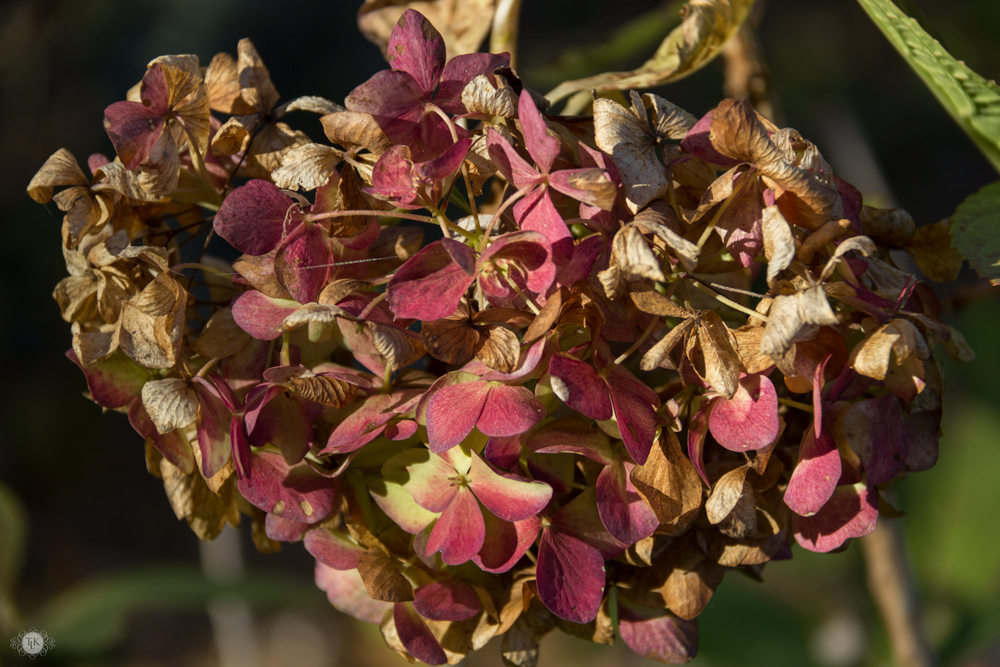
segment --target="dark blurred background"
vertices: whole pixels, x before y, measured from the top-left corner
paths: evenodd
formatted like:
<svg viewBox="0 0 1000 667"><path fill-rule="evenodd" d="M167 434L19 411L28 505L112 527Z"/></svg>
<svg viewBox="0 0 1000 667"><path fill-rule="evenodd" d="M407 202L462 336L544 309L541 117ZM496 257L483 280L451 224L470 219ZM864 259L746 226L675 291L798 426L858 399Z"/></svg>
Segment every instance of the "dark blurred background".
<svg viewBox="0 0 1000 667"><path fill-rule="evenodd" d="M333 610L312 583L312 560L299 545L289 545L278 555L256 555L245 525L200 557L198 540L172 513L159 481L145 472L142 443L121 414L107 414L81 397L85 379L64 356L71 339L50 292L66 272L59 247L62 213L29 200L24 188L48 155L64 146L82 162L93 152L114 153L102 127L102 112L141 78L146 62L161 54L196 53L206 64L219 50L234 53L240 37L252 38L284 100L314 94L338 101L385 64L376 48L359 38L354 17L360 1L170 0L7 0L0 5L0 209L3 213L0 297L0 523L18 503L26 510L26 556L11 587L19 615L1 625L0 664L29 664L8 648L8 639L33 624L53 637L56 647L37 664L136 665L398 665L400 659L383 648L376 628L353 623ZM762 53L772 72L783 123L816 142L838 175L859 186L869 203L904 206L919 224L937 221L997 175L852 0L768 0L758 28ZM893 491L920 589L929 640L945 665L1000 665L1000 421L996 333L1000 328L1000 307L967 270L958 285L942 286L947 320L962 331L980 358L966 367L944 360L948 387L940 458L936 468L899 483ZM891 665L888 643L866 591L858 544L843 553L819 556L796 548L794 560L767 567L762 585L732 572L700 619L701 651L695 665ZM564 78L590 74L594 51L632 18L634 34L676 12L679 5L655 0L526 0L523 8L519 73L543 93ZM919 0L919 5L950 52L989 79L1000 75L1000 4L995 0ZM623 665L641 661L620 644L610 649L551 635L542 645L542 665ZM722 66L716 62L688 79L656 91L699 117L722 98ZM243 582L239 599L214 597L202 581L202 568L218 582L232 575ZM609 66L623 70L640 64L654 49L657 39ZM500 665L498 641L468 663ZM318 140L323 134L314 116L297 125ZM0 566L7 567L14 539L0 544Z"/></svg>

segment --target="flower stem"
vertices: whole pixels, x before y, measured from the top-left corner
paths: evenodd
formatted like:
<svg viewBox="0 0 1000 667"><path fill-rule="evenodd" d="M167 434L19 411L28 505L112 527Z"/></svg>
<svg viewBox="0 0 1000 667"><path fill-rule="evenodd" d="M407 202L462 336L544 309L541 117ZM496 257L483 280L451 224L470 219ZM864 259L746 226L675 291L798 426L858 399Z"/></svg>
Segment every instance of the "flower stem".
<svg viewBox="0 0 1000 667"><path fill-rule="evenodd" d="M536 317L541 311L531 298L522 291L515 281L505 274L499 273L516 294L522 298Z"/></svg>
<svg viewBox="0 0 1000 667"><path fill-rule="evenodd" d="M438 222L434 217L404 213L397 211L369 210L348 210L344 211L331 211L313 214L307 214L303 220L310 222L340 217L357 216L392 217L392 218L405 219L432 224L438 224Z"/></svg>
<svg viewBox="0 0 1000 667"><path fill-rule="evenodd" d="M712 295L717 301L749 316L757 318L767 322L768 320L766 316L758 312L745 307L717 293L712 289L698 281L694 281L693 284L700 289Z"/></svg>
<svg viewBox="0 0 1000 667"><path fill-rule="evenodd" d="M659 321L659 318L654 317L641 335L627 351L614 360L614 364L618 365L624 362L632 353L636 351L651 333Z"/></svg>
<svg viewBox="0 0 1000 667"><path fill-rule="evenodd" d="M778 398L778 403L807 412L812 413L813 411L813 407L809 405L789 399L785 398Z"/></svg>

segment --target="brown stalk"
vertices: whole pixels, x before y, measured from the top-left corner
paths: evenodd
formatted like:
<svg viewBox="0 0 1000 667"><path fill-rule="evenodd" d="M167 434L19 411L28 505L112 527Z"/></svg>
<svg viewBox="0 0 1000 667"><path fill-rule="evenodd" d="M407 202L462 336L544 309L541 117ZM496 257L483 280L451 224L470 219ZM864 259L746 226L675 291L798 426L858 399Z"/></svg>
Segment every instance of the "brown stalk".
<svg viewBox="0 0 1000 667"><path fill-rule="evenodd" d="M936 663L928 646L920 617L920 610L915 582L905 553L898 521L882 520L876 531L860 540L863 552L869 590L875 602L889 636L895 663L900 667L931 667Z"/></svg>

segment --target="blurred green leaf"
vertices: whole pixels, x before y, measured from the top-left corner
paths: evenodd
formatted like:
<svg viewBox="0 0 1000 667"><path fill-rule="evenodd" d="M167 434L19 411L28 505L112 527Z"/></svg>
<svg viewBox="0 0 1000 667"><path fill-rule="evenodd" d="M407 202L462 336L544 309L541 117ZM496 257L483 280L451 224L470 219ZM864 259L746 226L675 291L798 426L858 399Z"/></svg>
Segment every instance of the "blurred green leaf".
<svg viewBox="0 0 1000 667"><path fill-rule="evenodd" d="M980 76L950 54L920 26L917 20L906 15L889 0L857 0L894 46L930 89L953 118L977 145L998 172L1000 172L1000 86Z"/></svg>
<svg viewBox="0 0 1000 667"><path fill-rule="evenodd" d="M12 626L17 613L13 594L16 581L23 561L26 542L26 514L23 504L15 493L4 483L0 482L0 631L6 633Z"/></svg>
<svg viewBox="0 0 1000 667"><path fill-rule="evenodd" d="M210 600L221 595L240 597L256 608L292 607L301 609L313 606L326 607L324 596L311 584L271 573L251 575L238 584L227 586L210 583L197 568L155 568L91 579L49 601L31 620L35 627L42 628L57 641L61 650L78 653L89 653L106 649L122 638L128 615L142 609L201 610Z"/></svg>
<svg viewBox="0 0 1000 667"><path fill-rule="evenodd" d="M740 28L753 6L755 0L703 0L685 5L686 11L682 23L670 32L662 42L654 55L637 69L625 72L607 72L593 76L562 83L546 95L551 102L555 102L576 92L594 90L602 92L635 88L649 88L679 80L697 71L714 59L731 36Z"/></svg>
<svg viewBox="0 0 1000 667"><path fill-rule="evenodd" d="M991 279L994 285L1000 284L1000 181L986 186L976 193L968 197L957 209L953 217L952 231L956 246L981 276Z"/></svg>

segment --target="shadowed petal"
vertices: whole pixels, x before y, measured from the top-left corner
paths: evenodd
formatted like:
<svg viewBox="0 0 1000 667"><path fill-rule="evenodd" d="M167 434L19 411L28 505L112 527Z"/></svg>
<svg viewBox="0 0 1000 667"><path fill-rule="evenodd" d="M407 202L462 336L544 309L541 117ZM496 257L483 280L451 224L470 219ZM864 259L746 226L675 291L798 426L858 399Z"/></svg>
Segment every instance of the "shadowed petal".
<svg viewBox="0 0 1000 667"><path fill-rule="evenodd" d="M807 429L800 450L798 463L793 471L784 496L784 501L792 511L802 516L809 516L818 512L832 496L841 477L842 465L839 451L832 437L825 432L821 432L818 439L812 429Z"/></svg>
<svg viewBox="0 0 1000 667"><path fill-rule="evenodd" d="M535 542L542 525L539 517L531 517L515 523L510 523L496 517L491 512L484 515L486 535L482 549L472 560L485 572L496 573L506 572L513 568Z"/></svg>
<svg viewBox="0 0 1000 667"><path fill-rule="evenodd" d="M490 384L486 401L476 425L481 432L489 436L511 436L526 432L545 417L545 408L530 390L522 386L513 386L498 384Z"/></svg>
<svg viewBox="0 0 1000 667"><path fill-rule="evenodd" d="M476 498L467 487L460 487L453 501L437 520L427 542L427 552L431 554L440 551L444 563L450 565L459 565L469 560L479 552L485 541L485 525L482 513Z"/></svg>
<svg viewBox="0 0 1000 667"><path fill-rule="evenodd" d="M619 460L611 465L605 467L598 477L596 485L596 501L600 517L605 527L611 535L627 544L633 544L653 534L659 523L653 510L643 501L629 477L631 464L625 464Z"/></svg>
<svg viewBox="0 0 1000 667"><path fill-rule="evenodd" d="M551 612L560 618L575 623L588 623L595 618L603 597L606 576L604 568L604 558L598 550L578 538L550 527L543 531L539 547L536 572L536 584L540 599Z"/></svg>
<svg viewBox="0 0 1000 667"><path fill-rule="evenodd" d="M457 580L446 581L434 582L421 586L414 591L413 607L422 617L430 620L451 621L463 621L474 617L482 607L476 594L469 585Z"/></svg>
<svg viewBox="0 0 1000 667"><path fill-rule="evenodd" d="M488 510L500 518L513 522L522 520L541 512L552 497L552 489L546 483L502 476L492 470L477 454L473 453L471 465L468 475L473 492Z"/></svg>
<svg viewBox="0 0 1000 667"><path fill-rule="evenodd" d="M388 301L397 318L411 318L431 321L444 318L454 313L467 288L474 281L475 256L467 246L451 239L443 239L429 245L412 257L397 271L387 287Z"/></svg>
<svg viewBox="0 0 1000 667"><path fill-rule="evenodd" d="M837 487L833 495L817 514L809 517L792 516L792 526L796 541L803 547L811 551L825 553L837 548L850 538L868 535L877 528L879 495L876 487L860 484Z"/></svg>
<svg viewBox="0 0 1000 667"><path fill-rule="evenodd" d="M434 452L443 452L460 443L472 430L478 422L490 393L490 386L482 382L473 382L446 386L436 391L426 405L426 423L428 438L428 447Z"/></svg>
<svg viewBox="0 0 1000 667"><path fill-rule="evenodd" d="M606 384L589 363L564 354L558 354L551 357L549 369L553 391L568 406L586 416L599 421L610 419L613 415L610 394Z"/></svg>

